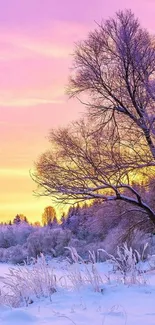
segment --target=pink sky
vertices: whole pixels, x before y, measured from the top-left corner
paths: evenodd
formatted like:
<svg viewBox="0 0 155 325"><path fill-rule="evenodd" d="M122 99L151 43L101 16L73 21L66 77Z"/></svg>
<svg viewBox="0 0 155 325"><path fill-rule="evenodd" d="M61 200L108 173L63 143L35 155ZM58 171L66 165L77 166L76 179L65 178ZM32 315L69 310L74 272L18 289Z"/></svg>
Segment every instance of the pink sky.
<svg viewBox="0 0 155 325"><path fill-rule="evenodd" d="M95 21L100 22L112 15L119 9L131 8L134 13L138 16L143 26L155 33L155 0L80 0L76 1L70 0L5 0L0 3L0 186L0 221L12 219L18 213L22 213L32 220L39 220L43 211L44 207L51 204L50 199L36 199L31 192L35 189L35 185L29 176L29 170L33 168L33 164L37 157L48 148L47 136L50 128L65 125L70 121L79 117L84 108L75 101L69 101L64 94L64 88L66 84L72 59L70 54L74 51L74 42L84 38L95 26Z"/></svg>

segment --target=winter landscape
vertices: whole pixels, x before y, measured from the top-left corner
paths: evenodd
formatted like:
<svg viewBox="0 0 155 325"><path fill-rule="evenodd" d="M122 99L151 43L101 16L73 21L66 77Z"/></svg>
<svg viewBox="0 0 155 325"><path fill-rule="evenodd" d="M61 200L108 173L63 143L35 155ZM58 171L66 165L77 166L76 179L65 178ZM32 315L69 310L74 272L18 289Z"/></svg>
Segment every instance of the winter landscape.
<svg viewBox="0 0 155 325"><path fill-rule="evenodd" d="M121 206L105 203L94 202L91 206L76 207L70 208L66 217L61 217L61 223L57 223L56 219L53 220L54 209L49 207L44 210L43 221L48 223L43 227L31 225L17 215L12 224L0 225L0 285L1 289L0 302L0 318L1 324L14 324L18 321L22 324L97 324L154 324L155 318L154 308L155 286L155 241L149 220L140 230L138 224L140 220L144 223L143 217L137 214L137 223L135 219L136 214L131 218L121 218L120 214L116 215L117 209L120 213ZM106 214L111 215L108 220Z"/></svg>
<svg viewBox="0 0 155 325"><path fill-rule="evenodd" d="M19 322L22 324L72 324L107 324L111 325L116 324L154 324L155 270L155 257L150 258L147 262L136 262L138 254L128 250L125 246L121 253L115 259L110 255L110 262L96 263L93 254L90 253L90 260L87 265L82 260L74 249L70 249L72 257L70 261L66 260L62 261L55 259L47 262L43 255L32 266L14 266L6 264L1 264L1 280L5 285L2 290L0 299L1 305L0 309L1 311L0 316L1 324L15 324Z"/></svg>
<svg viewBox="0 0 155 325"><path fill-rule="evenodd" d="M0 79L1 87L0 98L1 126L0 171L1 183L0 192L0 325L31 324L44 325L155 325L155 126L155 31L154 18L155 4L151 1L130 1L130 9L126 9L120 0L98 1L66 1L67 7L62 6L63 1L46 0L44 4L41 0L25 1L9 0L0 5ZM150 15L149 21L145 17L145 11ZM44 134L46 141L41 140Z"/></svg>

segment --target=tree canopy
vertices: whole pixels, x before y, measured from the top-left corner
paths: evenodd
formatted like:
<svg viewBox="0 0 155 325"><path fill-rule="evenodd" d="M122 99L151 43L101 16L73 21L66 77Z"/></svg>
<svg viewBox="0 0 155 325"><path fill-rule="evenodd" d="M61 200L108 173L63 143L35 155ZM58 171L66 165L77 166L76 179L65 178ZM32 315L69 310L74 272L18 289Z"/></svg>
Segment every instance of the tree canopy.
<svg viewBox="0 0 155 325"><path fill-rule="evenodd" d="M49 206L48 206L44 209L44 213L42 215L42 221L43 225L47 225L51 224L57 220L56 217L56 212L54 208L55 207Z"/></svg>
<svg viewBox="0 0 155 325"><path fill-rule="evenodd" d="M115 17L111 18L97 26L96 30L90 33L87 39L78 43L75 48L73 64L73 72L69 82L68 90L69 96L76 97L87 107L87 118L73 123L69 127L51 131L49 137L52 149L43 154L36 164L36 169L32 178L39 184L40 194L50 196L58 202L71 203L96 198L103 200L122 200L137 206L155 223L155 212L143 200L132 184L135 176L148 178L154 175L155 159L155 49L154 37L142 28L132 12L128 10L124 12L118 12Z"/></svg>

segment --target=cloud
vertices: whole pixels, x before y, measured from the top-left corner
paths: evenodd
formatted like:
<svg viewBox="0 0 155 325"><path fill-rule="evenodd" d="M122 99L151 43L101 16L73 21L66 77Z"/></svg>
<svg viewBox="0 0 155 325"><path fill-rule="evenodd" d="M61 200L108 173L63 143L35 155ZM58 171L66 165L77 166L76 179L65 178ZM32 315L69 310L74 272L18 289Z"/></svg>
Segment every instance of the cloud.
<svg viewBox="0 0 155 325"><path fill-rule="evenodd" d="M20 45L24 50L24 48L30 51L33 53L46 57L57 58L68 58L69 53L72 51L72 48L64 47L60 45L53 44L49 44L45 42L44 43L28 40L22 40L20 41Z"/></svg>
<svg viewBox="0 0 155 325"><path fill-rule="evenodd" d="M37 56L48 58L61 58L66 59L73 50L74 42L81 39L82 34L82 38L86 35L90 29L90 26L75 22L56 21L54 20L47 23L47 25L43 28L35 28L34 25L30 30L27 26L27 29L18 29L14 27L13 29L5 28L0 25L0 61L5 61L20 60L28 58L34 58Z"/></svg>
<svg viewBox="0 0 155 325"><path fill-rule="evenodd" d="M66 59L72 51L72 47L69 41L69 34L66 44L63 43L55 37L52 39L46 39L46 36L42 35L39 39L36 35L26 35L21 32L21 33L14 31L0 30L0 61L6 61L21 60L30 58L33 59L37 57L37 56L47 58L58 58Z"/></svg>
<svg viewBox="0 0 155 325"><path fill-rule="evenodd" d="M63 102L62 100L56 99L34 98L14 98L6 99L4 100L0 98L0 106L9 107L26 107L39 105L46 104L62 104Z"/></svg>

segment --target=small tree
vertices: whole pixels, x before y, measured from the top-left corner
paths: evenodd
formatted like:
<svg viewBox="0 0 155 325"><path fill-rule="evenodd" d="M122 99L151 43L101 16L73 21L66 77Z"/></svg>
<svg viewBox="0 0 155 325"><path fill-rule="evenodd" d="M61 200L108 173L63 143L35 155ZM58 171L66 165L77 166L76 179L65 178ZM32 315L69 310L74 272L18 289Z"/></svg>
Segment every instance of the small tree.
<svg viewBox="0 0 155 325"><path fill-rule="evenodd" d="M13 220L14 225L15 224L19 224L24 222L27 223L28 223L27 217L22 214L17 214Z"/></svg>
<svg viewBox="0 0 155 325"><path fill-rule="evenodd" d="M20 215L18 213L13 220L13 223L17 225L21 223Z"/></svg>
<svg viewBox="0 0 155 325"><path fill-rule="evenodd" d="M49 225L54 222L55 222L56 218L56 213L55 209L51 206L49 206L44 209L44 213L42 215L42 221L43 225Z"/></svg>
<svg viewBox="0 0 155 325"><path fill-rule="evenodd" d="M41 226L39 221L35 221L33 225L36 227L40 227Z"/></svg>

